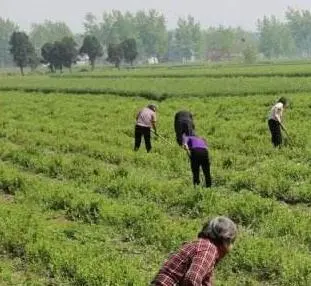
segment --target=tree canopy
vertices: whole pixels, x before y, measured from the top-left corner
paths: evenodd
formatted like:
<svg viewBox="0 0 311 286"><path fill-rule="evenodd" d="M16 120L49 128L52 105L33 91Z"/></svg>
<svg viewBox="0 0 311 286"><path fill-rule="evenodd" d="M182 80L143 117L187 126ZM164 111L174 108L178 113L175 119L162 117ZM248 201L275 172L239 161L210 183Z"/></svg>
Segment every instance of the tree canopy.
<svg viewBox="0 0 311 286"><path fill-rule="evenodd" d="M30 39L36 49L40 49L45 43L50 42L52 43L56 41L60 41L65 37L73 37L73 34L67 24L63 22L54 22L47 20L42 23L36 24L32 24L30 34Z"/></svg>
<svg viewBox="0 0 311 286"><path fill-rule="evenodd" d="M100 43L96 37L92 35L88 35L84 38L82 47L80 49L79 53L82 54L87 54L89 58L89 60L92 68L93 70L95 66L95 62L96 58L101 57L103 54L103 49Z"/></svg>
<svg viewBox="0 0 311 286"><path fill-rule="evenodd" d="M114 10L108 13L104 12L99 19L91 13L86 14L83 24L84 32L74 35L65 22L54 22L46 20L42 23L32 24L28 41L23 35L21 52L17 52L16 44L14 54L10 42L11 34L19 30L17 25L9 20L0 18L0 66L11 65L15 54L14 62L22 69L26 64L34 68L40 63L33 50L37 51L41 50L43 61L51 63L50 55L54 55L53 69L65 67L71 68L78 53L88 55L93 70L96 60L104 55L111 62L119 66L122 61L133 64L134 60L146 61L151 57L156 57L161 61L207 60L216 61L237 58L242 61L252 62L258 57L253 54L258 53L268 59L298 57L309 57L311 53L311 12L307 10L300 10L288 8L285 14L285 21L281 21L275 15L265 16L257 21L257 32L246 31L239 27L235 28L225 26L202 28L200 24L190 15L178 19L176 28L168 30L164 15L155 10L146 10L133 13ZM25 55L29 54L26 59L22 60L23 50Z"/></svg>
<svg viewBox="0 0 311 286"><path fill-rule="evenodd" d="M63 66L69 68L71 71L71 66L75 61L78 54L77 45L73 38L69 37L65 37L60 41L56 41L53 43L45 43L41 48L41 55L45 63L49 64L49 66L52 72L58 69L62 71Z"/></svg>
<svg viewBox="0 0 311 286"><path fill-rule="evenodd" d="M35 50L28 37L26 33L22 32L13 32L11 36L9 44L10 44L10 53L12 54L14 61L16 64L20 69L22 75L24 75L24 68L34 61L35 56Z"/></svg>
<svg viewBox="0 0 311 286"><path fill-rule="evenodd" d="M0 17L0 67L5 67L3 66L11 65L13 62L13 58L11 54L10 53L10 38L13 32L18 30L18 26L13 22L7 19L4 19Z"/></svg>

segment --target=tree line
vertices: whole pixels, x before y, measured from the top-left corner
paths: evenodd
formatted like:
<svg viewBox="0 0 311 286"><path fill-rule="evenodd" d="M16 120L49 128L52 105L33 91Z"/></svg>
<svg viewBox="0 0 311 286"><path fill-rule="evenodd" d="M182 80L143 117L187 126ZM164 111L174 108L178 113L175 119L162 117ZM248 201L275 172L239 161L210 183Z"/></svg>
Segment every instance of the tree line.
<svg viewBox="0 0 311 286"><path fill-rule="evenodd" d="M20 68L21 74L24 75L24 68L29 65L33 71L40 63L47 64L49 67L51 72L55 72L59 69L61 73L64 66L71 71L72 65L77 61L78 55L87 55L92 69L94 69L96 58L103 56L103 48L96 37L89 35L85 36L82 46L78 50L77 44L72 37L65 36L62 40L53 43L49 42L45 43L41 48L41 56L38 56L33 45L25 32L13 32L10 38L9 44L10 46L10 52L16 65ZM136 43L135 39L126 39L119 44L108 44L108 56L107 61L115 64L115 66L119 68L122 60L123 60L132 64L138 54L136 48Z"/></svg>
<svg viewBox="0 0 311 286"><path fill-rule="evenodd" d="M85 44L89 47L94 45L92 54L97 56L89 56L91 66L94 67L96 59L101 58L113 63L118 67L123 60L132 63L135 59L142 61L150 57L156 57L161 61L187 61L194 59L216 61L241 56L248 62L256 60L256 55L261 54L268 59L284 57L302 57L310 56L311 42L311 13L307 10L296 10L289 7L286 12L284 23L273 16L266 16L257 21L257 32L246 31L241 28L235 28L219 26L205 29L191 16L184 18L179 18L175 29L168 29L163 15L154 10L123 13L115 10L110 13L103 13L101 20L89 12L84 19L84 34L74 34L65 23L48 21L40 24L33 24L28 37L29 44L26 45L29 56L34 49L34 53L50 63L53 70L70 66L74 61L68 61L68 57L85 51ZM0 66L11 65L14 58L10 54L10 42L13 33L19 30L14 22L0 18ZM28 65L35 67L37 59L30 55L27 60ZM51 55L55 61L51 63Z"/></svg>

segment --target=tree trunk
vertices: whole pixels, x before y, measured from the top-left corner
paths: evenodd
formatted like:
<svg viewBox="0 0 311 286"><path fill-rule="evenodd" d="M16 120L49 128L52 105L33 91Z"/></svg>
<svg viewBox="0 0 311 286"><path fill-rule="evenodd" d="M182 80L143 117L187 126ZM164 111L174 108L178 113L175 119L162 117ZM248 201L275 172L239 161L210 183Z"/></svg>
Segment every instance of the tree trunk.
<svg viewBox="0 0 311 286"><path fill-rule="evenodd" d="M23 66L20 66L21 75L24 76L24 73Z"/></svg>
<svg viewBox="0 0 311 286"><path fill-rule="evenodd" d="M121 63L120 59L117 59L115 63L115 67L119 69L120 71L120 63Z"/></svg>
<svg viewBox="0 0 311 286"><path fill-rule="evenodd" d="M51 73L54 73L54 68L52 64L49 64L49 68Z"/></svg>
<svg viewBox="0 0 311 286"><path fill-rule="evenodd" d="M91 60L91 70L93 71L95 68L95 60Z"/></svg>

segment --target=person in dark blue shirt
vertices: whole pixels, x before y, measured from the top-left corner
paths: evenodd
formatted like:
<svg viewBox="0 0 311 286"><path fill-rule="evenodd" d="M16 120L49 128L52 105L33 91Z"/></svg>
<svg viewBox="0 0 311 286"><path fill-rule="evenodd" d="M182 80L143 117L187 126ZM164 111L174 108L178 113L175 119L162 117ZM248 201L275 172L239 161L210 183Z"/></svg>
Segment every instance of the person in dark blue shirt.
<svg viewBox="0 0 311 286"><path fill-rule="evenodd" d="M174 127L176 136L176 140L179 146L182 146L182 138L183 134L190 135L190 133L194 131L195 130L195 126L193 120L193 115L188 111L183 110L181 111L180 111L175 114L174 123Z"/></svg>

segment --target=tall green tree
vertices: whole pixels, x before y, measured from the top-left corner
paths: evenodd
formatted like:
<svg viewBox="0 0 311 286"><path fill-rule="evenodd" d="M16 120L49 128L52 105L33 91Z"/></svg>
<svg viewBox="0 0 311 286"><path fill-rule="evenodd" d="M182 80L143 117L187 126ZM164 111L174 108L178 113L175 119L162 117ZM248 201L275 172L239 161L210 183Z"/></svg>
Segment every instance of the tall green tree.
<svg viewBox="0 0 311 286"><path fill-rule="evenodd" d="M78 54L77 45L73 38L69 37L65 37L60 41L56 41L52 44L53 43L46 43L42 46L41 51L41 55L44 60L44 62L49 64L52 73L57 69L61 69L59 70L62 71L63 66L69 68L70 72L73 63L74 63Z"/></svg>
<svg viewBox="0 0 311 286"><path fill-rule="evenodd" d="M102 34L104 37L104 41L105 45L114 44L120 43L128 38L137 38L137 30L135 24L135 17L131 13L127 12L123 15L120 11L114 10L110 13L103 13L103 20L101 26L102 30Z"/></svg>
<svg viewBox="0 0 311 286"><path fill-rule="evenodd" d="M109 61L111 63L115 64L115 67L119 69L120 67L120 66L122 59L123 61L124 55L123 49L121 44L109 44L108 49L108 54L107 61Z"/></svg>
<svg viewBox="0 0 311 286"><path fill-rule="evenodd" d="M138 54L137 49L136 40L134 39L125 39L121 44L121 45L123 52L124 60L132 65L133 65L133 62L136 58Z"/></svg>
<svg viewBox="0 0 311 286"><path fill-rule="evenodd" d="M83 34L96 37L101 44L105 44L105 40L103 36L102 27L102 23L100 23L95 15L91 13L88 13L85 15L84 22L83 22L85 33Z"/></svg>
<svg viewBox="0 0 311 286"><path fill-rule="evenodd" d="M29 65L35 55L35 50L29 39L29 38L26 33L22 32L13 32L10 39L10 53L12 54L14 61L18 67L19 67L22 75L24 75L24 68Z"/></svg>
<svg viewBox="0 0 311 286"><path fill-rule="evenodd" d="M82 54L87 54L89 58L90 63L93 71L93 68L94 70L96 58L103 56L103 49L97 38L95 36L87 35L84 39L82 47L80 49L79 53Z"/></svg>
<svg viewBox="0 0 311 286"><path fill-rule="evenodd" d="M53 68L55 72L58 68L62 73L62 69L64 64L64 60L63 55L65 52L65 48L64 44L60 41L55 41L50 52L51 53L50 55L51 63L50 63L53 67Z"/></svg>
<svg viewBox="0 0 311 286"><path fill-rule="evenodd" d="M145 57L154 56L163 56L167 51L167 34L164 16L153 10L147 12L143 11L138 11L135 15L128 12L122 13L114 9L111 13L104 13L101 20L98 20L93 14L89 13L85 16L84 23L85 31L87 35L95 36L104 47L108 48L108 44L117 44L127 39L131 38L136 40L138 54Z"/></svg>
<svg viewBox="0 0 311 286"><path fill-rule="evenodd" d="M63 52L62 56L63 62L62 62L65 67L69 68L70 72L71 70L72 65L76 60L78 54L77 45L77 44L72 37L64 37L61 42L64 48L63 47Z"/></svg>
<svg viewBox="0 0 311 286"><path fill-rule="evenodd" d="M295 43L289 28L286 24L281 22L274 16L269 17L265 16L263 19L258 21L259 41L259 51L264 54L268 58L276 58L282 56L291 56L295 51Z"/></svg>
<svg viewBox="0 0 311 286"><path fill-rule="evenodd" d="M13 32L18 30L18 26L13 22L7 19L4 19L0 17L0 67L3 67L9 65L13 65L13 60L12 56L9 51L10 46L9 42L11 36Z"/></svg>
<svg viewBox="0 0 311 286"><path fill-rule="evenodd" d="M193 17L189 15L187 19L179 18L177 23L176 36L176 43L179 49L179 52L180 56L189 59L192 55L196 55L196 56L200 55L201 43L201 28L199 23L196 23Z"/></svg>
<svg viewBox="0 0 311 286"><path fill-rule="evenodd" d="M31 29L30 35L30 39L36 49L40 49L44 44L49 42L52 43L56 41L60 41L65 37L73 37L73 34L67 24L63 22L54 22L47 20L40 24L32 24Z"/></svg>
<svg viewBox="0 0 311 286"><path fill-rule="evenodd" d="M297 10L292 8L288 8L286 15L287 22L288 28L294 41L300 55L311 56L311 12L308 10Z"/></svg>
<svg viewBox="0 0 311 286"><path fill-rule="evenodd" d="M167 51L165 56L165 60L168 61L178 61L183 57L180 55L180 51L176 38L176 34L175 30L169 30L167 34L168 40Z"/></svg>
<svg viewBox="0 0 311 286"><path fill-rule="evenodd" d="M156 56L161 57L166 54L167 49L168 37L166 29L165 19L163 15L158 13L156 10L149 10L148 13L141 11L137 11L135 18L138 35L138 41L142 46L141 53L148 57L151 56Z"/></svg>
<svg viewBox="0 0 311 286"><path fill-rule="evenodd" d="M229 58L232 52L234 45L235 39L235 35L233 29L229 28L226 28L222 26L220 26L216 28L210 28L206 31L205 36L206 48L208 55L209 58L214 59L218 59L225 57Z"/></svg>
<svg viewBox="0 0 311 286"><path fill-rule="evenodd" d="M96 16L89 12L85 17L84 22L85 33L88 35L92 35L96 37L102 45L107 46L110 44L116 44L128 38L137 38L137 31L135 23L135 16L128 12L123 14L117 10L112 10L112 13L103 13L101 21L98 20Z"/></svg>
<svg viewBox="0 0 311 286"><path fill-rule="evenodd" d="M248 64L252 64L256 62L257 55L257 51L256 47L250 44L247 44L244 48L242 52L243 56L243 59L244 63Z"/></svg>
<svg viewBox="0 0 311 286"><path fill-rule="evenodd" d="M50 71L53 72L55 71L53 63L53 56L52 51L54 47L54 44L52 43L46 43L42 46L41 51L41 55L45 64L49 64Z"/></svg>

